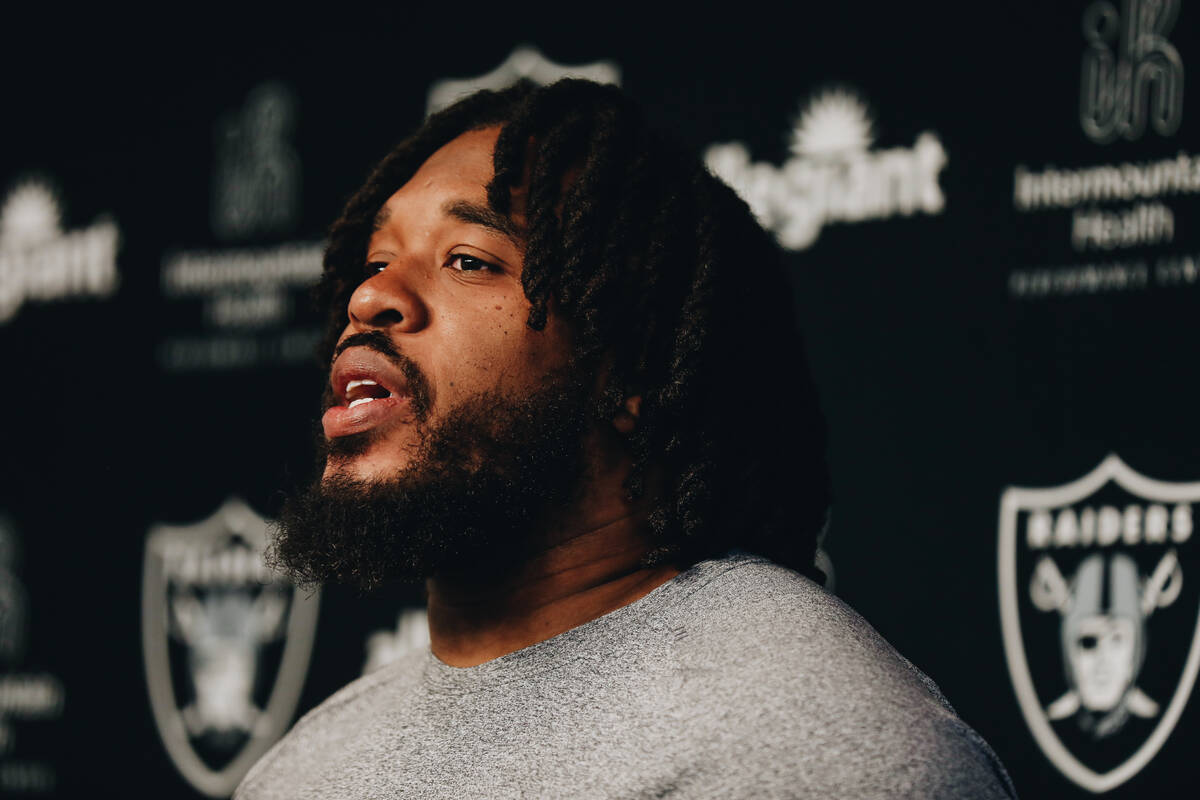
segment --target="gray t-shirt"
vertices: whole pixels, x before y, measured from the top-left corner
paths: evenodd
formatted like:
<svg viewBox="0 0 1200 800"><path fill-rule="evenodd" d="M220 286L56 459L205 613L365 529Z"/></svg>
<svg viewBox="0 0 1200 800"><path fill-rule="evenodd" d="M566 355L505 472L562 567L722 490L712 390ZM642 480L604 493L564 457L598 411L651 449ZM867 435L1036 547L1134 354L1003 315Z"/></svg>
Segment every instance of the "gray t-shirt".
<svg viewBox="0 0 1200 800"><path fill-rule="evenodd" d="M354 682L311 711L251 770L234 796L239 800L330 798L932 798L1007 798L1016 796L1004 769L987 744L955 714L932 682L895 651L855 612L810 580L761 558L738 553L700 563L629 605L540 643L472 668L450 668L425 649Z"/></svg>

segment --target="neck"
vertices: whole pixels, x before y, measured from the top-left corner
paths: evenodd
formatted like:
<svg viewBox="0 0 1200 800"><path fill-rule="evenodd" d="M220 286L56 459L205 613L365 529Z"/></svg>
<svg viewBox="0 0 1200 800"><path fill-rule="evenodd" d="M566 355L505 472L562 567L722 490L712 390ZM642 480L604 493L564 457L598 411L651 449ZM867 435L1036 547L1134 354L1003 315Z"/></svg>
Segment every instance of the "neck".
<svg viewBox="0 0 1200 800"><path fill-rule="evenodd" d="M559 534L536 551L515 570L500 576L482 577L478 574L440 574L427 582L432 652L445 663L458 667L474 666L550 638L635 601L680 572L674 565L642 566L650 546L646 536L645 514L639 509L626 507L617 515L600 515L597 523Z"/></svg>

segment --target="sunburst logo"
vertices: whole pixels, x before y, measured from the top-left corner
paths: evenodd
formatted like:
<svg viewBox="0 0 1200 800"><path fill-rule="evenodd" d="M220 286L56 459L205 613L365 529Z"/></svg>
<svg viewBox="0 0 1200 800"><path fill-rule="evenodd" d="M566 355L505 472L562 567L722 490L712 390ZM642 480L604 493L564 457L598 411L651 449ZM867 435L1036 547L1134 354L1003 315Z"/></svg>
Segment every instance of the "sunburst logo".
<svg viewBox="0 0 1200 800"><path fill-rule="evenodd" d="M13 249L31 247L50 241L61 234L61 213L56 194L48 185L39 180L30 179L16 185L0 207L0 247Z"/></svg>
<svg viewBox="0 0 1200 800"><path fill-rule="evenodd" d="M791 131L790 156L783 165L752 161L748 147L740 142L712 145L705 153L706 166L742 196L763 226L774 233L782 246L791 250L804 250L813 244L826 224L863 222L917 214L939 215L946 203L937 179L948 158L937 134L921 132L911 147L873 149L875 133L867 102L853 89L833 86L814 94L804 106Z"/></svg>
<svg viewBox="0 0 1200 800"><path fill-rule="evenodd" d="M793 154L799 157L825 160L843 157L848 154L868 151L874 141L873 128L866 103L850 90L841 87L824 91L813 97L797 118L791 138L790 149Z"/></svg>

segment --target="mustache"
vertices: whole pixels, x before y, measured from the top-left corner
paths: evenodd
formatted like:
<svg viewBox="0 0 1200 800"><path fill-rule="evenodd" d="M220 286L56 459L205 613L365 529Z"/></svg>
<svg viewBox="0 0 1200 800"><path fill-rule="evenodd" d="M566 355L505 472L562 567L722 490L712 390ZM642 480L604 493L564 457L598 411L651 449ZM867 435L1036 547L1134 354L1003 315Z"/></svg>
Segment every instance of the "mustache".
<svg viewBox="0 0 1200 800"><path fill-rule="evenodd" d="M411 407L419 422L424 422L430 413L432 402L432 395L429 382L417 364L398 350L391 338L381 331L367 331L352 334L339 342L334 351L330 366L346 350L352 347L366 347L383 355L397 367L404 376L410 396ZM326 396L325 409L331 407L333 403L332 391L327 384L325 392Z"/></svg>
<svg viewBox="0 0 1200 800"><path fill-rule="evenodd" d="M360 346L372 349L386 356L398 365L410 359L401 354L389 337L381 331L374 330L351 334L340 341L334 350L331 365L345 350L355 346Z"/></svg>

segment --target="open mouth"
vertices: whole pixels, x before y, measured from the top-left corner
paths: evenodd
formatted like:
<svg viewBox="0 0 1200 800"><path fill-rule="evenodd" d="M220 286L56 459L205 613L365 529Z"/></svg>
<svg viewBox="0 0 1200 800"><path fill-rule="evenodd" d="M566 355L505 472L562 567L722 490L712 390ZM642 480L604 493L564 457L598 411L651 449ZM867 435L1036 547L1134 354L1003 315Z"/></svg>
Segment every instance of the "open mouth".
<svg viewBox="0 0 1200 800"><path fill-rule="evenodd" d="M327 437L331 439L365 432L374 428L407 419L412 415L411 396L406 379L396 367L379 354L367 348L353 347L342 353L335 361L330 380L332 399L322 418L322 426Z"/></svg>

